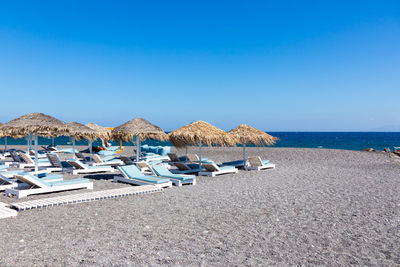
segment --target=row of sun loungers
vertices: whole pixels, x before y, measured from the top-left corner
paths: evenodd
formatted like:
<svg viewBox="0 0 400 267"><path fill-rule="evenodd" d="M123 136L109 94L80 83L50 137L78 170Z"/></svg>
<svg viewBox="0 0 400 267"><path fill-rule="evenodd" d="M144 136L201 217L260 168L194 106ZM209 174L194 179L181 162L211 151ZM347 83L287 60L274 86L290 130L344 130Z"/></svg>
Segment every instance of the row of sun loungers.
<svg viewBox="0 0 400 267"><path fill-rule="evenodd" d="M40 169L38 173L26 172L22 170L8 170L8 164L0 164L0 190L5 191L6 195L12 195L19 198L34 194L46 193L77 189L93 189L93 184L89 179L80 178L65 180L61 174L49 174L52 172L70 173L74 175L79 174L104 173L112 173L119 172L119 175L114 175L114 182L122 182L137 185L152 185L158 188L167 188L173 185L180 186L187 184L196 184L196 174L200 176L215 176L225 174L234 174L238 172L238 168L242 167L247 170L260 170L264 169L275 168L275 165L258 157L249 158L246 162L240 161L229 162L219 165L212 161L204 158L200 161L199 157L194 154L189 154L184 157L178 157L174 154L168 154L169 161L143 159L141 162L135 162L133 158L125 157L118 159L113 156L101 156L94 154L89 158L77 153L77 159L69 159L62 162L56 153L45 153L46 158L42 157L38 158ZM10 151L10 155L13 160L12 166L20 168L31 168L35 166L35 161L29 153L18 153L15 151Z"/></svg>
<svg viewBox="0 0 400 267"><path fill-rule="evenodd" d="M55 180L48 180L40 178L33 174L29 173L25 173L21 174L17 174L16 179L24 183L23 187L19 186L15 188L7 188L4 193L8 196L14 195L16 198L20 198L25 197L29 195L45 193L56 192L77 189L93 189L93 183L89 179L79 178L68 180L59 179Z"/></svg>

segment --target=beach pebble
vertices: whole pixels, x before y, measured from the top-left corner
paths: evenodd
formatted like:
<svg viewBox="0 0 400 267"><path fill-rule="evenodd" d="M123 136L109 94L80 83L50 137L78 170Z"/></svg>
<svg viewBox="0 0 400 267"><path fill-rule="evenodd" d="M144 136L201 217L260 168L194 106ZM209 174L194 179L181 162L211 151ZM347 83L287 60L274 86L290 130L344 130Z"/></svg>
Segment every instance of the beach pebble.
<svg viewBox="0 0 400 267"><path fill-rule="evenodd" d="M156 193L39 209L19 212L17 217L0 220L3 242L0 242L0 266L132 266L156 266L160 265L183 266L346 266L353 264L367 266L398 266L400 262L399 221L400 193L399 162L383 153L369 153L353 151L324 149L250 148L247 152L249 156L257 155L276 164L276 169L261 171L241 171L237 174L212 177L197 177L197 184L166 189L162 193ZM241 148L203 148L204 155L219 162L239 159L243 156ZM94 191L131 186L126 184L112 182L114 174L84 175L94 181ZM33 200L79 193L88 191L77 190L50 194L30 196L25 200ZM2 194L0 202L11 203L17 201ZM133 154L132 147L126 147L123 154L128 156ZM65 179L81 177L70 175ZM197 153L193 147L188 152Z"/></svg>

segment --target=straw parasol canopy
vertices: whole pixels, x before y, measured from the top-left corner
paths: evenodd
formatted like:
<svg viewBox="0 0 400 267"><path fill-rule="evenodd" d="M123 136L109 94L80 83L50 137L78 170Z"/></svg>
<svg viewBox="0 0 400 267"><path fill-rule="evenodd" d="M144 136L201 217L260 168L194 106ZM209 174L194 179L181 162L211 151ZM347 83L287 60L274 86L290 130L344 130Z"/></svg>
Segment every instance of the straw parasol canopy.
<svg viewBox="0 0 400 267"><path fill-rule="evenodd" d="M206 122L202 121L197 121L173 131L168 134L170 142L174 144L174 146L178 147L183 147L189 145L205 145L209 146L213 145L222 146L231 146L236 144L237 140L232 136L228 134L224 131Z"/></svg>
<svg viewBox="0 0 400 267"><path fill-rule="evenodd" d="M3 135L10 136L14 138L27 135L34 134L35 144L35 171L38 171L38 136L50 137L55 136L65 135L68 131L68 130L63 122L55 118L45 114L41 113L31 113L22 116L13 120L3 125L0 129Z"/></svg>
<svg viewBox="0 0 400 267"><path fill-rule="evenodd" d="M0 129L1 133L5 136L10 136L12 137L29 135L30 133L34 133L38 135L47 137L56 136L62 135L68 132L68 131L63 122L55 118L45 114L41 113L31 113L22 116L11 121L1 126Z"/></svg>
<svg viewBox="0 0 400 267"><path fill-rule="evenodd" d="M237 127L236 128L229 131L228 134L235 138L238 142L239 143L243 145L243 163L245 166L246 162L246 144L253 144L261 146L264 145L273 145L280 138L274 137L262 131L255 128L249 126L245 124L242 124Z"/></svg>
<svg viewBox="0 0 400 267"><path fill-rule="evenodd" d="M80 123L76 122L70 122L66 124L66 125L68 132L65 136L73 137L77 140L85 139L90 140L94 140L98 138L98 135L96 131Z"/></svg>
<svg viewBox="0 0 400 267"><path fill-rule="evenodd" d="M135 136L142 140L151 139L155 139L163 141L167 140L167 136L163 130L157 126L152 124L146 120L141 118L135 118L117 127L112 130L112 135L113 139L120 141L131 141L133 138Z"/></svg>
<svg viewBox="0 0 400 267"><path fill-rule="evenodd" d="M111 130L108 129L104 127L98 125L94 123L88 123L84 126L86 126L94 130L97 134L99 138L106 139L110 139L111 137Z"/></svg>
<svg viewBox="0 0 400 267"><path fill-rule="evenodd" d="M279 139L280 138L274 137L262 131L255 128L249 126L245 124L240 125L234 129L231 130L227 133L237 139L240 144L253 144L261 146L268 145L272 145L276 143Z"/></svg>

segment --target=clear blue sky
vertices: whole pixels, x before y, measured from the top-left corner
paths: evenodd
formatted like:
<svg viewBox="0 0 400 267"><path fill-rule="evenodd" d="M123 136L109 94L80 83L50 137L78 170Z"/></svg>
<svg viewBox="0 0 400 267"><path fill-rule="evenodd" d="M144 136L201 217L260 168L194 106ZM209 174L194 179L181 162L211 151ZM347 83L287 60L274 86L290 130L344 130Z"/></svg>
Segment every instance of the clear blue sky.
<svg viewBox="0 0 400 267"><path fill-rule="evenodd" d="M84 1L1 1L0 6L0 72L1 104L0 121L5 122L23 114L37 111L47 113L65 121L93 122L109 126L116 126L135 117L143 117L168 131L196 120L205 120L223 129L228 130L243 122L267 131L364 130L400 128L400 1L229 1Z"/></svg>

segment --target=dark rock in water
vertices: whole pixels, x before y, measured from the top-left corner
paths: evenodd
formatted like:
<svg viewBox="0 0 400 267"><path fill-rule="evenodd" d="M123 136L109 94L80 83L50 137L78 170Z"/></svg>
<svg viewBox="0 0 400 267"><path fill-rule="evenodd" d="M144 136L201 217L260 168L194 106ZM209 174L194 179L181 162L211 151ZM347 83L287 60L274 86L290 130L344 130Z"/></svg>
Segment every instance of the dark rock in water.
<svg viewBox="0 0 400 267"><path fill-rule="evenodd" d="M365 151L370 152L375 152L375 149L371 148L367 148L361 151Z"/></svg>

